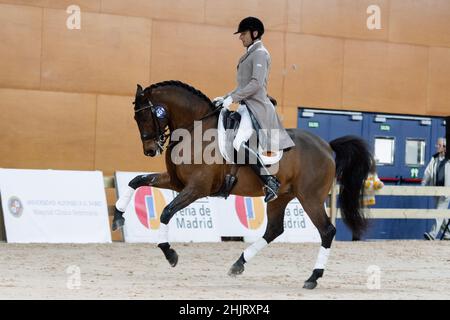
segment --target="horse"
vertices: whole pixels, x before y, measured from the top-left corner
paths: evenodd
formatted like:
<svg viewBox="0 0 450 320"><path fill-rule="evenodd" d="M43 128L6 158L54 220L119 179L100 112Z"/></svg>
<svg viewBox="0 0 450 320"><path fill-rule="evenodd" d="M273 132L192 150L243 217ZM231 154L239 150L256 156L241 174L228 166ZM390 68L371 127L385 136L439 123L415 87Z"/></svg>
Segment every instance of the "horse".
<svg viewBox="0 0 450 320"><path fill-rule="evenodd" d="M244 264L248 262L262 249L283 233L285 209L289 202L295 198L299 200L321 237L321 246L311 275L304 283L304 288L313 290L317 285L317 280L323 275L336 231L328 216L324 206L335 178L339 179L340 185L339 203L343 220L355 235L361 235L367 227L367 221L361 206L364 182L368 174L373 158L364 140L356 136L343 136L328 143L319 137L309 132L298 129L286 129L296 146L284 151L276 175L281 183L278 198L267 203L267 226L263 236L244 250L228 271L229 276L236 276L244 272ZM137 187L146 186L169 189L180 192L164 209L160 217L161 226L167 225L176 212L186 207L201 197L217 195L224 184L226 175L234 170L237 181L231 190L231 194L252 197L263 196L263 184L248 166L229 163L206 163L202 158L200 163L174 163L173 154L180 142L174 141L173 134L181 129L191 133L199 128L204 131L218 127L218 109L204 93L183 82L171 80L153 84L144 89L138 83L134 103L134 115L140 134L144 155L151 157L161 154L166 146L165 161L167 172L144 175L139 175L130 181L127 191L117 200L113 223L113 231L124 225L123 213ZM160 227L158 244L171 266L175 267L178 261L178 255L168 242L168 226L164 230ZM192 145L192 159L202 153L207 146L207 142L202 140L200 147ZM165 142L170 136L170 143ZM209 143L218 145L214 141Z"/></svg>

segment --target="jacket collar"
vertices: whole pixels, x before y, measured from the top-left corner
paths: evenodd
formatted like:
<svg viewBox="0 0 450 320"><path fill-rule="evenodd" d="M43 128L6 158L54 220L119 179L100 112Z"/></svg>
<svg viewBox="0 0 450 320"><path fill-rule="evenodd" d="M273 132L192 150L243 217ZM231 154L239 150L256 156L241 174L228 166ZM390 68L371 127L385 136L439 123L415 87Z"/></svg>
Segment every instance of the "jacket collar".
<svg viewBox="0 0 450 320"><path fill-rule="evenodd" d="M438 152L436 153L432 156L432 157L436 159L439 159L440 155L440 153ZM444 154L444 159L446 159L447 158Z"/></svg>
<svg viewBox="0 0 450 320"><path fill-rule="evenodd" d="M239 64L243 62L251 53L262 47L262 43L261 40L257 40L251 45L247 48L247 52L240 58L239 63Z"/></svg>
<svg viewBox="0 0 450 320"><path fill-rule="evenodd" d="M261 40L257 40L255 41L247 48L247 52L248 52L253 48L257 46L260 46L261 42Z"/></svg>

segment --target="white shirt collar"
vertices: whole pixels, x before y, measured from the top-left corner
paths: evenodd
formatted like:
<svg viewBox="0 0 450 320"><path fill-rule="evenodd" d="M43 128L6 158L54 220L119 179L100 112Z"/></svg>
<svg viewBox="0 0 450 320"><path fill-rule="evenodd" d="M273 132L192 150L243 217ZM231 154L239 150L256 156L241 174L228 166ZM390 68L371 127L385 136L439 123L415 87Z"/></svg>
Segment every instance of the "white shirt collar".
<svg viewBox="0 0 450 320"><path fill-rule="evenodd" d="M261 42L261 40L257 40L255 41L247 48L247 52L256 44Z"/></svg>

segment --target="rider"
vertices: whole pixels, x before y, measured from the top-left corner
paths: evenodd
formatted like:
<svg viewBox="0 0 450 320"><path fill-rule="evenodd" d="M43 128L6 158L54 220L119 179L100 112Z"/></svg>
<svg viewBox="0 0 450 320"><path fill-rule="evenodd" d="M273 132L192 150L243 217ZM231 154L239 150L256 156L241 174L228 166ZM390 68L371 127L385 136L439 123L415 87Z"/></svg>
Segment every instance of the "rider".
<svg viewBox="0 0 450 320"><path fill-rule="evenodd" d="M223 97L219 97L213 100L217 104L222 103L224 108L229 108L232 103L239 103L240 105L237 110L241 115L241 127L246 123L252 123L249 116L253 115L261 129L258 133L259 143L261 150L266 152L283 150L294 146L293 142L282 125L276 113L274 106L269 99L267 93L267 83L271 60L269 53L262 43L261 38L264 33L264 25L257 17L247 17L240 22L237 30L234 34L240 33L239 38L247 49L245 54L239 59L238 68L237 81L238 85L236 89ZM253 132L248 130L243 130L241 136L238 131L236 139L233 144L238 152L241 146L257 158L256 164L250 164L251 168L259 177L265 185L265 203L276 199L280 183L276 177L272 175L263 164L258 154L258 150L253 150L249 147L247 142Z"/></svg>

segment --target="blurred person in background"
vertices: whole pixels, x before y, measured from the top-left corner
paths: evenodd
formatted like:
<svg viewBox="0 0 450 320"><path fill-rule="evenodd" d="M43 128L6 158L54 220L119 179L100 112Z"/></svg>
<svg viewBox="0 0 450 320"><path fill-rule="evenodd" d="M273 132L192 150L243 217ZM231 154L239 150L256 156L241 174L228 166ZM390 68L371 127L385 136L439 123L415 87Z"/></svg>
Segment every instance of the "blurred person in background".
<svg viewBox="0 0 450 320"><path fill-rule="evenodd" d="M441 137L437 139L436 148L436 152L428 164L425 170L422 182L422 186L450 186L450 163L446 157L446 139ZM424 238L427 240L435 240L440 232L445 232L443 239L450 240L450 231L446 227L449 219L440 218L436 218L435 222L430 231L424 233ZM450 198L449 196L436 196L436 209L448 209Z"/></svg>

